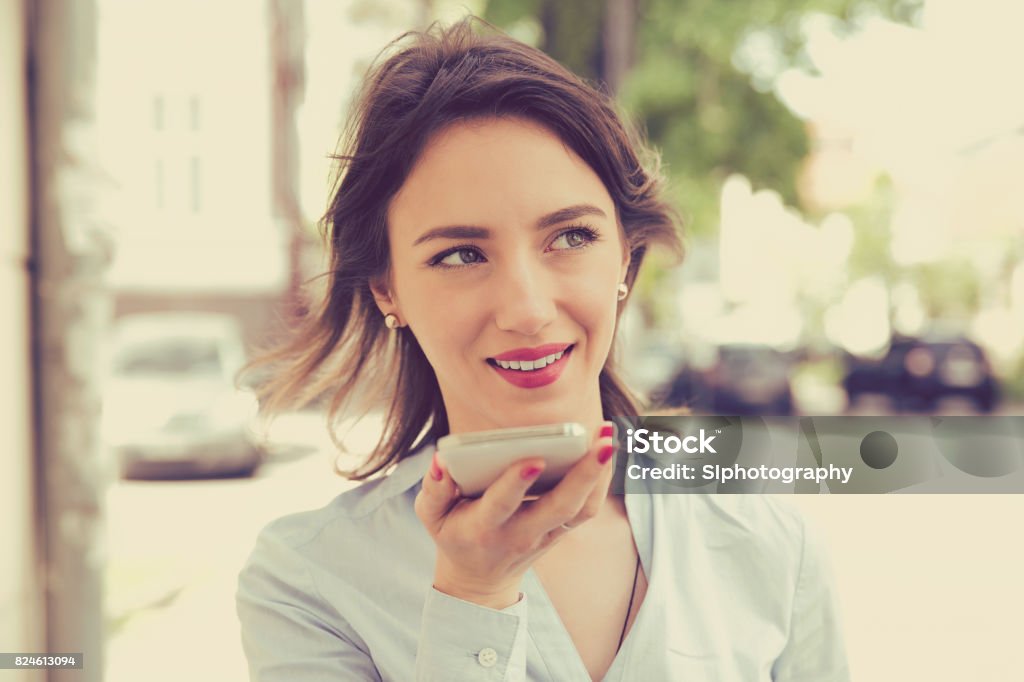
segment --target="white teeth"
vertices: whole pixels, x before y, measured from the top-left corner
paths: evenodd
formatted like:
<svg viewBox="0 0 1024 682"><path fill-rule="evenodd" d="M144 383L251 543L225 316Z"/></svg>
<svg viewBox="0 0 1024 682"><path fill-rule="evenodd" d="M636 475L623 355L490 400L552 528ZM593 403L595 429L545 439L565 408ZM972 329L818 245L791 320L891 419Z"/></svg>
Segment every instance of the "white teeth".
<svg viewBox="0 0 1024 682"><path fill-rule="evenodd" d="M563 357L565 350L533 361L518 360L512 361L495 360L495 362L501 367L505 369L511 369L525 371L531 371L539 369L551 364Z"/></svg>

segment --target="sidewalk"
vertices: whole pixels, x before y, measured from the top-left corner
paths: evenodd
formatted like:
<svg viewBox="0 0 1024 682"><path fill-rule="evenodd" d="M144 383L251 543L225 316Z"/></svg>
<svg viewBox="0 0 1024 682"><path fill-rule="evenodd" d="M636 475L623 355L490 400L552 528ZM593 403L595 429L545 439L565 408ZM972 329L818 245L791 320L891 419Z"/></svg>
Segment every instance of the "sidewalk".
<svg viewBox="0 0 1024 682"><path fill-rule="evenodd" d="M119 481L109 490L106 611L107 621L106 681L131 682L140 679L154 680L209 679L247 679L247 669L241 648L234 602L237 575L252 548L259 531L272 520L286 514L320 507L355 484L332 472L336 450L327 433L324 418L319 412L283 415L268 431L270 453L265 464L252 479L222 479L191 481ZM354 455L339 459L339 466L350 466L375 446L381 424L379 417L367 417L344 440Z"/></svg>

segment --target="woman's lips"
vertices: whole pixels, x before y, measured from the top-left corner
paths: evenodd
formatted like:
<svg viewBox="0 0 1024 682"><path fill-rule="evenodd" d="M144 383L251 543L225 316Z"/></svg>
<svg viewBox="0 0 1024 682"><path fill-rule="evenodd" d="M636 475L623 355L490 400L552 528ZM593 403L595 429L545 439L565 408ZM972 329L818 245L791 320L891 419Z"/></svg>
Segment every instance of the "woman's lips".
<svg viewBox="0 0 1024 682"><path fill-rule="evenodd" d="M572 344L564 352L562 357L540 369L534 370L519 370L502 368L492 359L488 359L488 364L503 378L510 383L521 388L538 388L552 383L557 380L565 368L576 345Z"/></svg>
<svg viewBox="0 0 1024 682"><path fill-rule="evenodd" d="M541 346L532 348L520 348L505 352L491 358L492 360L511 361L532 361L562 352L568 348L573 344L565 343L552 343Z"/></svg>

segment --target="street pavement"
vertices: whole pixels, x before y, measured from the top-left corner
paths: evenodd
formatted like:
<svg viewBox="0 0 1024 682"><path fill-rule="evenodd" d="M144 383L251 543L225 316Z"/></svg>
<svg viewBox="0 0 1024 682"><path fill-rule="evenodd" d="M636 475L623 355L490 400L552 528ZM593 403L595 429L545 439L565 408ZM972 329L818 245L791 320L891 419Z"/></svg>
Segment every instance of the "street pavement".
<svg viewBox="0 0 1024 682"><path fill-rule="evenodd" d="M272 520L289 513L318 508L354 485L332 471L331 446L322 415L312 413L283 416L270 432L273 454L253 478L170 481L118 481L108 490L107 503L108 528L106 594L107 645L105 654L107 682L249 679L241 647L234 598L237 577L261 529ZM345 441L353 450L368 448L380 418L370 418L357 435Z"/></svg>

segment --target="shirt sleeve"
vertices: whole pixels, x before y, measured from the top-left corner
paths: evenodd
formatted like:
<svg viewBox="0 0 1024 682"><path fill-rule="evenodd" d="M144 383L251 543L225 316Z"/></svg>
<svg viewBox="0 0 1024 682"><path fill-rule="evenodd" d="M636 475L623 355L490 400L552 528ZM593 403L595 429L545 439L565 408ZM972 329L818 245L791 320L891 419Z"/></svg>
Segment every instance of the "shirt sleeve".
<svg viewBox="0 0 1024 682"><path fill-rule="evenodd" d="M850 675L843 638L838 599L830 564L819 531L804 520L802 552L793 602L787 644L772 668L772 679L776 682L849 682Z"/></svg>
<svg viewBox="0 0 1024 682"><path fill-rule="evenodd" d="M380 681L381 677L365 645L355 632L320 595L304 562L295 550L281 539L264 531L247 563L239 575L236 597L236 607L241 627L241 638L252 682L297 682Z"/></svg>
<svg viewBox="0 0 1024 682"><path fill-rule="evenodd" d="M454 597L431 587L424 604L416 663L416 682L431 682L457 680L469 682L523 682L526 678L527 601L525 593L520 593L520 601L502 610L493 609Z"/></svg>

